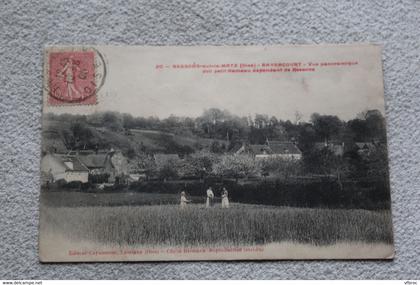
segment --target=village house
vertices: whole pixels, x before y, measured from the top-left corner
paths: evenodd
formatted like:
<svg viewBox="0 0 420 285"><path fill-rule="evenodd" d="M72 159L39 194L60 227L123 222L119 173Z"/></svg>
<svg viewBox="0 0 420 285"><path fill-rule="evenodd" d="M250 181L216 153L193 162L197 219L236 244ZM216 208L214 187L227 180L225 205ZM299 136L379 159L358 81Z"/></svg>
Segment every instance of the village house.
<svg viewBox="0 0 420 285"><path fill-rule="evenodd" d="M257 159L278 158L285 159L289 159L300 160L302 157L302 153L299 149L295 144L291 142L269 141L267 140L266 144L243 144L241 148L235 152L235 155L244 154L249 154L253 156Z"/></svg>
<svg viewBox="0 0 420 285"><path fill-rule="evenodd" d="M126 158L120 151L116 151L112 149L109 151L104 153L96 152L78 152L77 157L81 162L89 171L89 175L94 175L109 174L108 182L110 183L119 182L128 174L128 162Z"/></svg>
<svg viewBox="0 0 420 285"><path fill-rule="evenodd" d="M66 155L52 154L50 153L45 155L42 159L41 164L41 170L43 179L43 183L49 182L50 183L62 180L68 183L71 182L79 182L84 183L88 182L88 178L89 172L88 168L84 166L81 162L76 156Z"/></svg>

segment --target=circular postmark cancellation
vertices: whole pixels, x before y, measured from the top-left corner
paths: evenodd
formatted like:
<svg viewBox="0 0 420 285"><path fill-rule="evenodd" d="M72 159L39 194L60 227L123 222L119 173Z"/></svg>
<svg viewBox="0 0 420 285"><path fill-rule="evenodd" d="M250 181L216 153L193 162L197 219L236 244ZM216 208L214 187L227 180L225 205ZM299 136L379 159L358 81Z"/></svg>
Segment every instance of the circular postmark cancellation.
<svg viewBox="0 0 420 285"><path fill-rule="evenodd" d="M47 101L48 105L53 106L82 105L88 105L97 104L97 94L105 82L106 74L107 70L104 58L100 52L94 48L88 47L71 47L67 48L51 48L47 50L45 60L45 73L46 79L43 84L47 94Z"/></svg>

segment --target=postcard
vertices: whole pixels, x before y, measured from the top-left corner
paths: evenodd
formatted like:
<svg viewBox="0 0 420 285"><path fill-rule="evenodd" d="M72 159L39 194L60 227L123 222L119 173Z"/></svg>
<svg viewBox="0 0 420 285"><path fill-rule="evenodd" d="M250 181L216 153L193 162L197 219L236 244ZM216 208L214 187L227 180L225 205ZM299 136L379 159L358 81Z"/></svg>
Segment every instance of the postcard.
<svg viewBox="0 0 420 285"><path fill-rule="evenodd" d="M390 259L394 256L381 52L381 46L369 44L347 45L229 46L52 46L45 48L44 64L39 244L39 255L42 262L156 261L187 260L350 259Z"/></svg>

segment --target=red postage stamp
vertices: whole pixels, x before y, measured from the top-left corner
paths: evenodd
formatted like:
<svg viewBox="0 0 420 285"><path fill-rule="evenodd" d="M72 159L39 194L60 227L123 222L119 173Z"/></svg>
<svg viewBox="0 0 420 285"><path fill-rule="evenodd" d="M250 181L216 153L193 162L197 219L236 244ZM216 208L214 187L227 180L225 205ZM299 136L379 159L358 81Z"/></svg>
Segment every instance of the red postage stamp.
<svg viewBox="0 0 420 285"><path fill-rule="evenodd" d="M51 51L48 56L48 61L49 67L48 74L49 78L48 83L48 104L57 106L62 105L88 105L97 103L97 80L100 74L96 74L95 52L91 50L83 50L79 51Z"/></svg>

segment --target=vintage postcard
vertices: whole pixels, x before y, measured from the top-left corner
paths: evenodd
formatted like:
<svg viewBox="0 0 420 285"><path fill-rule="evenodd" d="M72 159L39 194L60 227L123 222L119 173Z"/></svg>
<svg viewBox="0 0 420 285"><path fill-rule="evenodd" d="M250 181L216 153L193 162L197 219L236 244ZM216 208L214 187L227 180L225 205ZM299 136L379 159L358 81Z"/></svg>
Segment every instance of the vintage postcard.
<svg viewBox="0 0 420 285"><path fill-rule="evenodd" d="M54 46L45 48L42 135L39 253L42 262L130 261L282 259L390 259L394 256L381 52L381 46L362 44L358 45L229 46L152 47L132 46Z"/></svg>

